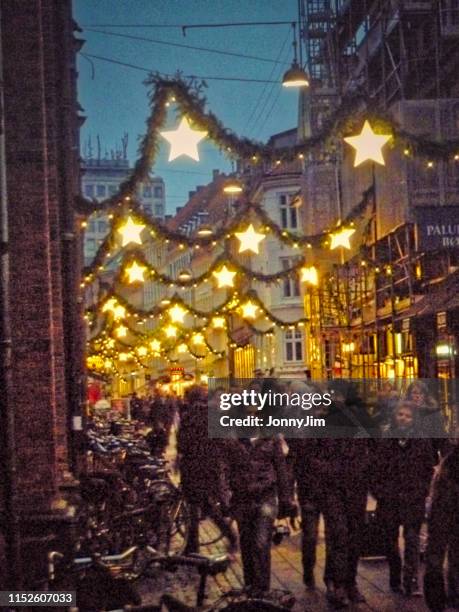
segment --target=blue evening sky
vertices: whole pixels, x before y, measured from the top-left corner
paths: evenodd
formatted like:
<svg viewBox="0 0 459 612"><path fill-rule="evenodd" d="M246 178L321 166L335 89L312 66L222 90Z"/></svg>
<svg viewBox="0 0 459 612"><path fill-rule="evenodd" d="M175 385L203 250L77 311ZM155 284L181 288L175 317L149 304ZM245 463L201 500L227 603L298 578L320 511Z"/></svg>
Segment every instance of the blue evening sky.
<svg viewBox="0 0 459 612"><path fill-rule="evenodd" d="M270 135L296 126L298 94L296 90L283 89L280 83L282 75L293 59L291 25L238 27L188 30L185 38L180 28L150 28L145 25L183 25L228 22L263 21L295 21L297 17L297 0L74 0L74 17L83 30L81 37L86 40L81 52L169 74L179 70L186 74L208 77L231 77L277 81L273 84L207 80L208 109L212 110L226 126L239 134L265 142ZM79 78L79 100L87 119L81 131L82 148L90 135L95 152L96 136L100 136L102 153L120 147L123 133L129 133L128 156L132 164L137 156L138 137L144 134L148 111L147 90L143 82L147 74L135 69L91 58L94 70L88 60L80 57L78 62ZM196 185L210 182L212 168L229 171L232 166L208 140L199 144L200 162L183 158L167 163L168 144L164 141L153 173L163 177L166 183L167 212L172 213L187 200L188 191L194 189ZM126 38L125 35L134 36L275 60L280 63L224 55ZM170 111L165 129L173 129L178 120L176 112ZM119 37L89 31L88 27L124 35ZM109 27L116 25L139 25L143 27Z"/></svg>

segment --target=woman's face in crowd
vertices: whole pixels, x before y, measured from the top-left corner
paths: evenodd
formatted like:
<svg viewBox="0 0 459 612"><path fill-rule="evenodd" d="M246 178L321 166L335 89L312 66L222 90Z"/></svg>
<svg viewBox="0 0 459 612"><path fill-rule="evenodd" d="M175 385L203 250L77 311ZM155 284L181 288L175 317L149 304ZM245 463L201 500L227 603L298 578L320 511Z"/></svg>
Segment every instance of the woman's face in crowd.
<svg viewBox="0 0 459 612"><path fill-rule="evenodd" d="M398 428L402 429L406 429L412 426L414 418L413 413L411 409L402 407L397 410L395 414L395 421Z"/></svg>
<svg viewBox="0 0 459 612"><path fill-rule="evenodd" d="M411 401L412 401L418 405L420 405L424 404L425 400L425 396L423 392L419 388L415 387L412 389L411 396Z"/></svg>

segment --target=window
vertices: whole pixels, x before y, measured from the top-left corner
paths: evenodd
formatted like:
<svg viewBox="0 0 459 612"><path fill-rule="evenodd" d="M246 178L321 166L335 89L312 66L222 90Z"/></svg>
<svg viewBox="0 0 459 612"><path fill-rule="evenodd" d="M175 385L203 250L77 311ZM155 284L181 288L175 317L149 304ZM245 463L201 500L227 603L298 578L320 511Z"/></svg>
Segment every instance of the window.
<svg viewBox="0 0 459 612"><path fill-rule="evenodd" d="M105 220L102 220L98 221L98 232L101 233L106 231L107 229L107 223Z"/></svg>
<svg viewBox="0 0 459 612"><path fill-rule="evenodd" d="M297 273L296 275L283 279L283 297L298 297L300 294L300 288L299 279ZM293 266L296 262L296 258L289 258L281 258L282 269L286 270Z"/></svg>
<svg viewBox="0 0 459 612"><path fill-rule="evenodd" d="M86 196L89 197L93 197L94 195L94 185L92 184L86 184L85 187L84 191Z"/></svg>
<svg viewBox="0 0 459 612"><path fill-rule="evenodd" d="M158 218L159 217L163 216L163 206L161 205L156 205L155 208L155 214Z"/></svg>
<svg viewBox="0 0 459 612"><path fill-rule="evenodd" d="M143 209L146 214L151 216L152 212L152 209L150 204L145 204L144 202L143 207Z"/></svg>
<svg viewBox="0 0 459 612"><path fill-rule="evenodd" d="M115 185L108 185L108 193L110 196L115 195L118 191L118 187Z"/></svg>
<svg viewBox="0 0 459 612"><path fill-rule="evenodd" d="M94 254L96 249L96 243L95 239L88 239L84 242L86 243L87 251L89 253L90 253Z"/></svg>
<svg viewBox="0 0 459 612"><path fill-rule="evenodd" d="M152 197L152 189L151 185L144 185L143 188L143 196L146 197Z"/></svg>
<svg viewBox="0 0 459 612"><path fill-rule="evenodd" d="M288 362L298 362L303 360L303 336L301 331L295 330L296 331L290 330L285 332L285 360Z"/></svg>
<svg viewBox="0 0 459 612"><path fill-rule="evenodd" d="M154 197L157 198L162 198L163 196L163 190L162 186L155 186L154 189Z"/></svg>
<svg viewBox="0 0 459 612"><path fill-rule="evenodd" d="M106 193L106 186L104 185L97 185L96 190L97 197L105 197Z"/></svg>
<svg viewBox="0 0 459 612"><path fill-rule="evenodd" d="M95 230L95 222L96 221L92 220L88 222L87 228L88 232L94 232Z"/></svg>
<svg viewBox="0 0 459 612"><path fill-rule="evenodd" d="M280 213L280 217L281 227L284 229L297 229L298 225L298 210L293 203L294 198L292 194L281 194L279 197Z"/></svg>

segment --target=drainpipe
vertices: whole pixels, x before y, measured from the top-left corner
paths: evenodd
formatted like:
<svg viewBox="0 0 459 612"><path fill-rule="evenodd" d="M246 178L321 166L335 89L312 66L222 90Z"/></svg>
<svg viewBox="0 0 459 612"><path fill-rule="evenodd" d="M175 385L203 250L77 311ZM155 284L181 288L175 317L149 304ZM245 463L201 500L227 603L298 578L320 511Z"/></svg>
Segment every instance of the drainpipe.
<svg viewBox="0 0 459 612"><path fill-rule="evenodd" d="M1 527L5 537L6 571L7 587L12 590L18 590L22 587L20 526L16 501L17 477L14 420L14 407L12 401L12 345L10 319L8 218L6 180L5 127L3 64L3 51L0 43L0 388L2 392L0 396L0 438L2 458L0 468L1 480L3 484L4 510L5 525ZM1 40L1 11L0 13L0 42Z"/></svg>

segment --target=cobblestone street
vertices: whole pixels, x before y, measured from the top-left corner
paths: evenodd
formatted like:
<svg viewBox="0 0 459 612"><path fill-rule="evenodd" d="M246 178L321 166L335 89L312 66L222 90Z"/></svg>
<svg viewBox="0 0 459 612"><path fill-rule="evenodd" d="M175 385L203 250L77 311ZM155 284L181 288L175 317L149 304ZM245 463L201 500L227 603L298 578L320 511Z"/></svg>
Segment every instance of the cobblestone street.
<svg viewBox="0 0 459 612"><path fill-rule="evenodd" d="M278 546L272 546L272 589L286 589L292 592L297 600L293 611L305 611L318 612L332 610L325 597L325 589L322 579L325 551L322 531L318 553L318 560L315 573L317 587L315 592L309 592L303 587L301 569L300 533L296 533L287 538ZM394 595L389 591L387 562L383 559L367 559L359 561L358 586L367 599L367 604L359 604L350 609L366 611L391 612L396 610L410 612L428 612L423 598L415 597L409 599L400 595ZM163 592L169 592L189 605L194 605L198 580L197 576L190 571L179 570L176 574L161 574L157 577L147 579L142 582L140 590L146 602L155 602ZM239 554L225 575L209 579L207 591L207 602L212 603L224 592L242 587L242 570ZM220 542L202 551L208 554L225 553L224 543ZM211 529L208 523L204 528Z"/></svg>

